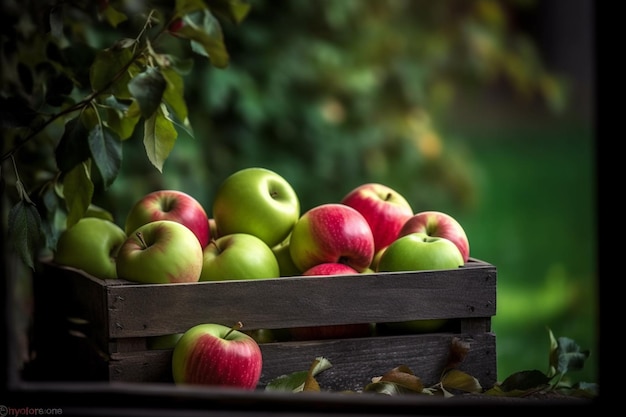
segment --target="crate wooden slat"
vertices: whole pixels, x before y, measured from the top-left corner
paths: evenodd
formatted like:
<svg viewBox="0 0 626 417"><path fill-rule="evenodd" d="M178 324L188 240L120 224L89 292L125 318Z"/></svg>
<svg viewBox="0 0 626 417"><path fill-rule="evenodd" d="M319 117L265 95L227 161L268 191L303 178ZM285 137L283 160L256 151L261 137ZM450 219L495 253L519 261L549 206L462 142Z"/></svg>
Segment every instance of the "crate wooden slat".
<svg viewBox="0 0 626 417"><path fill-rule="evenodd" d="M495 336L491 331L491 318L496 312L496 267L486 262L472 258L464 267L454 270L405 272L313 277L289 277L259 280L208 282L181 284L138 284L123 280L101 280L75 269L56 265L49 261L43 261L36 282L36 317L46 322L38 327L43 339L69 330L82 336L85 350L90 350L90 378L114 381L170 381L171 350L147 350L148 337L183 332L195 324L212 322L230 325L241 320L248 330L359 323L376 323L422 319L451 319L457 324L451 333L378 336L365 338L260 344L265 358L261 384L283 374L306 369L317 356L326 356L334 366L319 377L336 389L354 389L367 383L368 379L401 364L409 366L422 378L437 378L441 369L437 366L445 361L452 338L457 337L470 342L471 349L466 365L489 384L496 380ZM71 352L64 360L73 360Z"/></svg>

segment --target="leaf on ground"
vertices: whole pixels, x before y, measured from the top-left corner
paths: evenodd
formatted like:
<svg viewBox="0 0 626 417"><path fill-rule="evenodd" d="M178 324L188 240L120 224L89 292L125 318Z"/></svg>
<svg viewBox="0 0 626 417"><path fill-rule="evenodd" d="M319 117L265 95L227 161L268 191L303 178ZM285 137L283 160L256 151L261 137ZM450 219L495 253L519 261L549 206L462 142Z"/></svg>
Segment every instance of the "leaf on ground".
<svg viewBox="0 0 626 417"><path fill-rule="evenodd" d="M400 366L392 369L379 378L374 378L372 383L368 384L364 389L365 392L372 392L390 395L410 394L423 393L424 387L421 379L417 376L405 365Z"/></svg>
<svg viewBox="0 0 626 417"><path fill-rule="evenodd" d="M527 370L514 373L505 379L500 385L501 390L505 392L516 390L524 391L529 389L533 389L547 385L551 378L546 375L542 372L538 370Z"/></svg>
<svg viewBox="0 0 626 417"><path fill-rule="evenodd" d="M322 372L332 367L332 364L325 357L317 357L313 362L309 370L303 371L298 371L275 378L266 385L265 390L270 391L296 392L300 392L304 391L308 379L313 378ZM308 380L309 388L313 387L312 381Z"/></svg>
<svg viewBox="0 0 626 417"><path fill-rule="evenodd" d="M444 374L440 381L442 386L446 391L457 390L472 393L480 393L483 389L478 380L474 377L464 372L457 369L450 369L444 373Z"/></svg>

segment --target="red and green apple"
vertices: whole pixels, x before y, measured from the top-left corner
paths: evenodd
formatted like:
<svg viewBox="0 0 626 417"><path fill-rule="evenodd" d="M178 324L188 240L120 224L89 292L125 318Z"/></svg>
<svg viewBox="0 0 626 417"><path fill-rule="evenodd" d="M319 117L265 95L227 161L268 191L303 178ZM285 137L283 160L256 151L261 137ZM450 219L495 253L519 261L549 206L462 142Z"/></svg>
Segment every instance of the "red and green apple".
<svg viewBox="0 0 626 417"><path fill-rule="evenodd" d="M178 222L189 228L196 236L202 247L205 247L211 239L209 221L207 214L202 205L195 198L188 194L177 190L158 190L145 195L132 206L126 218L125 229L126 234L130 236L137 228L147 223L159 220L170 220Z"/></svg>
<svg viewBox="0 0 626 417"><path fill-rule="evenodd" d="M408 201L399 193L390 187L386 185L378 183L366 183L355 188L343 197L340 202L354 208L364 216L370 226L374 239L376 253L377 252L388 245L396 239L400 230L404 224L414 213Z"/></svg>
<svg viewBox="0 0 626 417"><path fill-rule="evenodd" d="M119 249L116 265L118 277L141 283L162 283L195 282L199 280L203 263L203 250L196 236L189 228L178 222L170 220L158 220L143 225L130 234Z"/></svg>
<svg viewBox="0 0 626 417"><path fill-rule="evenodd" d="M470 252L470 247L467 235L461 224L449 214L438 211L423 211L416 214L406 221L399 233L398 238L411 233L424 233L430 236L446 238L454 243L458 248L462 255L464 263L468 261Z"/></svg>
<svg viewBox="0 0 626 417"><path fill-rule="evenodd" d="M362 214L353 208L344 204L334 203L328 203L314 207L303 214L293 228L289 244L292 260L299 270L304 271L318 264L325 263L344 263L359 272L366 270L371 264L374 254L374 240L370 226Z"/></svg>
<svg viewBox="0 0 626 417"><path fill-rule="evenodd" d="M231 387L251 390L255 389L260 379L263 363L261 350L257 342L250 336L236 329L214 323L198 324L184 333L175 346L172 355L172 371L174 382L178 384L193 384L198 385Z"/></svg>

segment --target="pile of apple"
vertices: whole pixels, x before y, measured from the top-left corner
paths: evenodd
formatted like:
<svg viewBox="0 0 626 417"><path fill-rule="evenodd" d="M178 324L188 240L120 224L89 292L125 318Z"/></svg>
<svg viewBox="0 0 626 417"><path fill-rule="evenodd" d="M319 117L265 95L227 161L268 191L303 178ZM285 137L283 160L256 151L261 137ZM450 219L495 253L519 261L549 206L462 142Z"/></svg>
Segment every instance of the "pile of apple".
<svg viewBox="0 0 626 417"><path fill-rule="evenodd" d="M134 204L127 215L123 229L111 221L94 217L85 217L60 235L54 255L55 263L81 269L102 280L119 278L147 284L278 278L292 276L332 275L459 268L469 259L469 241L463 228L454 218L442 212L426 211L415 213L406 199L390 187L376 183L363 184L348 193L338 202L321 204L302 213L298 196L288 181L274 171L257 166L236 171L222 182L214 198L211 217L194 197L176 190L161 190L149 193ZM176 343L173 358L173 374L176 382L228 385L252 389L257 385L261 371L261 353L256 341L238 329L215 324L201 324L187 331ZM329 338L370 332L369 325L352 325L291 329L293 338ZM212 351L213 358L227 356L224 350L239 351L237 360L197 360L198 356ZM224 363L237 369L225 370Z"/></svg>

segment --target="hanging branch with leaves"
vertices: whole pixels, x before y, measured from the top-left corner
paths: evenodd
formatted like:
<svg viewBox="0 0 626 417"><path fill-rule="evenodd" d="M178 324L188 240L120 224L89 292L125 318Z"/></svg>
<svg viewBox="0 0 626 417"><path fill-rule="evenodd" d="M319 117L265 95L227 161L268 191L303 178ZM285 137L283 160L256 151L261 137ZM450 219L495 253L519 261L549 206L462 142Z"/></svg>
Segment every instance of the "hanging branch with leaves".
<svg viewBox="0 0 626 417"><path fill-rule="evenodd" d="M3 10L10 19L13 12L18 20L13 39L2 41L2 53L8 65L15 64L15 70L2 71L2 107L10 110L2 113L3 144L0 162L0 180L11 204L8 226L10 240L26 265L34 268L34 257L39 247L54 247L58 231L53 226L61 211L65 216L65 227L70 227L87 214L111 217L108 213L93 207L92 200L97 187L106 190L116 179L123 161L122 143L131 138L139 126L143 126L143 144L150 163L160 172L175 144L180 129L191 132L184 92L184 77L194 62L160 49L163 40L186 42L193 55L207 58L215 68L227 68L229 57L224 41L221 22L240 24L249 12L250 5L240 0L177 0L173 2L155 1L140 5L119 1L99 1L97 6L78 1L53 3L44 13L28 2L16 10ZM100 49L85 45L83 29L75 24L77 20L95 17L116 30L112 34L119 35L121 26L139 16L144 22L135 36L118 39L110 46ZM25 148L46 149L46 144L52 148L54 164L35 165ZM50 30L42 31L31 28L37 21L36 16L44 16L40 24ZM6 175L5 161L11 161L12 179ZM20 178L25 170L36 184ZM83 69L84 61L89 58L88 71Z"/></svg>

